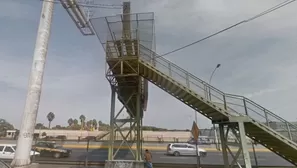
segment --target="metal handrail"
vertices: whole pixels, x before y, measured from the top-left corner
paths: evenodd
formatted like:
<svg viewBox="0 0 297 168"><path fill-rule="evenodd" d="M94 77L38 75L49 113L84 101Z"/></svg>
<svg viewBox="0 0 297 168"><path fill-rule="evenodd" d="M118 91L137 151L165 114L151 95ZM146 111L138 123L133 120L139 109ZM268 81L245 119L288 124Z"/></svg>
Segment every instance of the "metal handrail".
<svg viewBox="0 0 297 168"><path fill-rule="evenodd" d="M217 102L206 95L210 95L218 101L220 101L224 106L226 110L228 106L236 106L236 108L244 108L245 113L243 114L249 116L252 118L257 119L253 117L249 113L255 114L261 116L261 118L265 120L267 126L273 129L270 125L271 121L277 121L285 124L287 128L286 132L287 131L289 135L289 139L293 140L292 139L292 134L291 130L293 129L297 130L297 126L296 126L270 111L262 106L247 98L243 96L232 94L225 93L214 87L202 80L180 67L166 59L160 56L153 51L140 44L140 59L152 65L152 60L154 61L153 66L157 69L164 73L165 70L168 71L168 74L165 73L167 75L178 81L178 80L174 78L180 77L184 78L180 82L181 84L185 82L185 85L192 90L194 86L197 86L200 91L206 92L205 97L212 101ZM229 102L229 100L238 101L242 102L239 104ZM168 69L162 70L159 69L163 67ZM234 110L240 113L237 109ZM259 117L257 120L259 121ZM234 109L234 107L231 108ZM203 84L201 85L198 84Z"/></svg>
<svg viewBox="0 0 297 168"><path fill-rule="evenodd" d="M239 99L243 99L241 100L245 99L245 101L247 101L254 105L254 106L258 106L256 107L263 109L261 110L265 111L263 110L268 111L266 112L274 116L275 117L279 118L281 120L286 121L286 120L278 116L262 106L247 98L243 96L239 95L225 93L225 95L231 97Z"/></svg>

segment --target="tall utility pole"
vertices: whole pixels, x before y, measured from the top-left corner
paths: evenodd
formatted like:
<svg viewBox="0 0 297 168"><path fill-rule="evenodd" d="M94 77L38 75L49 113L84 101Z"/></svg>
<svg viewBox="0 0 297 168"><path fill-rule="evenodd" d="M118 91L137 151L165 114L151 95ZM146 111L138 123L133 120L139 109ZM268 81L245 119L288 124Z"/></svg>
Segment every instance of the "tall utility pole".
<svg viewBox="0 0 297 168"><path fill-rule="evenodd" d="M49 39L52 19L53 13L54 4L54 0L43 1L42 9L40 19L37 37L35 47L33 60L26 101L19 137L17 143L17 147L15 155L13 160L11 164L12 167L27 167L31 163L30 158L30 151L31 151L34 132L39 105L42 86L43 77L45 65Z"/></svg>
<svg viewBox="0 0 297 168"><path fill-rule="evenodd" d="M214 123L213 126L215 136L215 140L216 148L219 149L220 149L219 146L217 133L216 128ZM221 65L222 64L217 64L217 65L213 71L210 77L209 82L209 86L211 83L211 81L213 76L215 72ZM210 101L211 99L211 90L209 87L209 91L208 95L210 95L208 97Z"/></svg>

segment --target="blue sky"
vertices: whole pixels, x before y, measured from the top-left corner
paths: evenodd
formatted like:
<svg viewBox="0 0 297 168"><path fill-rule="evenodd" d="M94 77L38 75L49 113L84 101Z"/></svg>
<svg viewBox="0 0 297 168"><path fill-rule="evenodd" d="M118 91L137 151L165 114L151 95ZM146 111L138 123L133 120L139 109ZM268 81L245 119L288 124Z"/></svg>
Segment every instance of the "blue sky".
<svg viewBox="0 0 297 168"><path fill-rule="evenodd" d="M188 70L200 78L207 81L214 67L219 63L221 64L212 81L214 86L225 92L244 95L248 97L288 120L297 120L297 115L295 105L297 98L297 56L297 24L294 14L297 7L297 2L256 20L238 27L199 44L167 56L169 60ZM101 120L105 122L109 122L110 96L110 88L105 76L104 52L96 36L88 37L82 36L62 7L57 4L55 8L44 80L41 102L38 115L38 122L47 123L46 114L51 111L57 115L52 125L67 124L68 118L78 118L81 113L89 119ZM259 13L282 1L276 0L249 1L223 0L210 1L206 0L150 0L132 1L132 12L155 12L157 52L161 54L196 40L230 25ZM42 3L38 0L2 0L0 8L1 29L0 34L0 103L1 117L19 127L24 107L36 36ZM194 115L193 110L154 86L150 85L148 110L145 115L144 124L170 128L190 128ZM122 12L119 10L110 10L96 9L96 16L107 16ZM200 115L198 123L201 127L208 127L211 122ZM119 4L123 1L108 1ZM117 109L122 108L118 102ZM107 2L100 0L100 4Z"/></svg>

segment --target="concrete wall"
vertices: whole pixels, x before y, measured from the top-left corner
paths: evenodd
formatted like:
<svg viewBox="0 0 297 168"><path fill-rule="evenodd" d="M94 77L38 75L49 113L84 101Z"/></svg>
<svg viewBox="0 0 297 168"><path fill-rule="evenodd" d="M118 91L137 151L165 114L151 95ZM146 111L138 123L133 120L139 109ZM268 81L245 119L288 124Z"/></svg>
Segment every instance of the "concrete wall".
<svg viewBox="0 0 297 168"><path fill-rule="evenodd" d="M172 141L177 138L180 140L178 141L185 141L189 139L191 135L191 133L189 132L168 132L162 131L164 132L154 131L143 131L143 137L145 141L158 141L159 138L163 139L165 141ZM79 135L82 138L89 136L98 136L102 135L106 133L106 131L89 131L71 130L35 130L35 133L39 133L40 135L44 132L45 132L47 136L55 136L64 135L68 138L66 139L78 139ZM122 139L121 134L118 132L116 132L116 139ZM122 131L123 135L125 135L129 132L127 131ZM109 136L107 136L102 139L109 139Z"/></svg>
<svg viewBox="0 0 297 168"><path fill-rule="evenodd" d="M47 136L51 136L55 137L60 135L64 135L68 138L66 139L78 139L78 137L79 137L83 138L89 136L97 136L103 133L103 131L91 131L75 130L43 130L39 129L41 130L36 130L33 132L41 134L39 135L41 136L43 132L45 132Z"/></svg>
<svg viewBox="0 0 297 168"><path fill-rule="evenodd" d="M160 141L158 140L168 141L172 142L177 140L177 138L179 142L184 142L188 140L191 136L191 132L182 131L178 132L162 131L143 131L143 140L146 141ZM78 138L79 137L84 138L88 136L98 136L103 135L107 133L107 131L101 131L95 130L97 131L66 130L37 130L39 129L35 130L35 133L39 133L41 138L42 133L45 132L47 136L52 136L54 137L64 135L66 136L68 140L77 140ZM211 140L215 138L208 132L213 130L208 130L205 134L202 132L201 136L209 136ZM116 132L115 139L119 140L123 139L120 133L121 132ZM230 133L228 139L233 140L236 138ZM101 139L104 140L109 140L109 135L108 135ZM122 132L124 136L128 133L128 131L124 131ZM133 141L135 135L133 133L132 135L132 139ZM128 136L128 140L130 140L130 136Z"/></svg>

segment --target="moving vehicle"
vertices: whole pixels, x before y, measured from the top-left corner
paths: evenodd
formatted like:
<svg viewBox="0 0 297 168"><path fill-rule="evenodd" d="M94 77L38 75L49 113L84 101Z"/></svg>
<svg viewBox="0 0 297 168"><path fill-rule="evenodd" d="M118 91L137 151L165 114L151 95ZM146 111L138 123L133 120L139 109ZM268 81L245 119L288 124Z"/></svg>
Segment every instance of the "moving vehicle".
<svg viewBox="0 0 297 168"><path fill-rule="evenodd" d="M16 148L16 144L0 144L0 159L13 159L15 154ZM32 150L30 153L30 156L36 155L34 156L37 156L41 154L38 152L36 152Z"/></svg>
<svg viewBox="0 0 297 168"><path fill-rule="evenodd" d="M32 150L39 152L41 157L51 157L56 158L69 157L71 155L72 151L71 149L66 149L61 146L56 145L56 143L52 142L37 142L32 148L34 149Z"/></svg>
<svg viewBox="0 0 297 168"><path fill-rule="evenodd" d="M182 156L196 156L196 145L189 144L185 143L171 143L167 145L167 155ZM198 151L201 157L203 157L207 156L207 152L203 149L198 147Z"/></svg>

